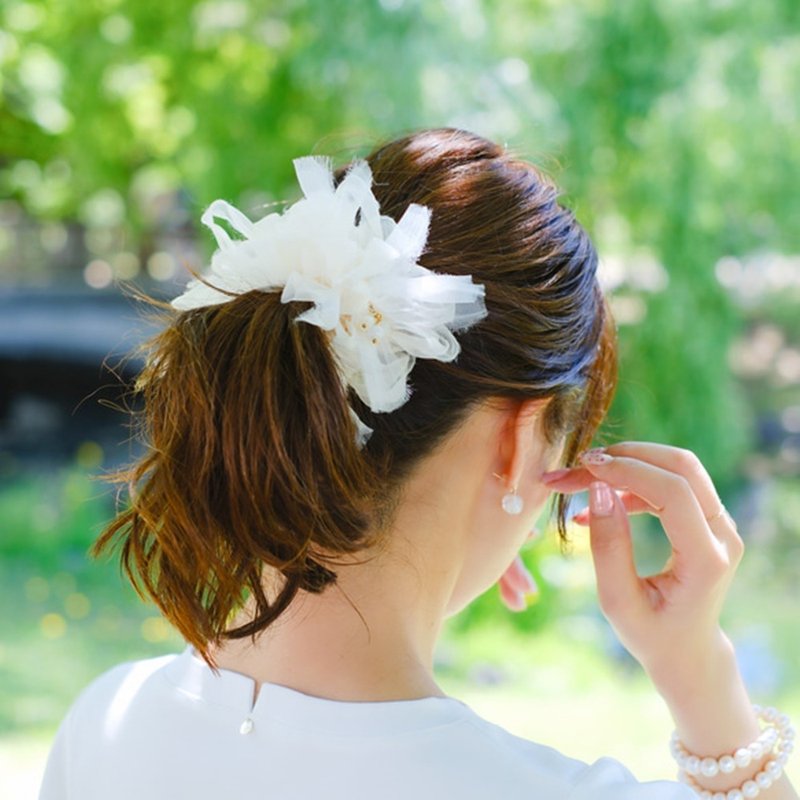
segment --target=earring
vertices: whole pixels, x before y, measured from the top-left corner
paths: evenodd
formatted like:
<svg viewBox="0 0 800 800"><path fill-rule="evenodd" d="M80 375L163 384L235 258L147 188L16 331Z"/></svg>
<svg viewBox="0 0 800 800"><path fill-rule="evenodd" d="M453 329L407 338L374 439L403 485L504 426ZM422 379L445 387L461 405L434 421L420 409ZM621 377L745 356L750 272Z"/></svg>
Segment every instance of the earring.
<svg viewBox="0 0 800 800"><path fill-rule="evenodd" d="M516 492L516 488L513 488L502 497L501 504L504 511L510 515L517 515L521 513L523 508L523 500ZM502 480L502 477L496 473L492 474Z"/></svg>

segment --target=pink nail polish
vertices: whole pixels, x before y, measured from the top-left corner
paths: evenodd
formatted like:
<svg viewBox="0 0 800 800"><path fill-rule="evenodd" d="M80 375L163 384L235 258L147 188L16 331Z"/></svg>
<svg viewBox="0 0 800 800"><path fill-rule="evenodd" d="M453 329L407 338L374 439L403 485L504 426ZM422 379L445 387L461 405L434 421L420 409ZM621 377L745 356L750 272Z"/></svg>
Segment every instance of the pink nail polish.
<svg viewBox="0 0 800 800"><path fill-rule="evenodd" d="M586 507L572 515L571 520L575 523L579 525L586 525L588 521L589 515L589 509L590 508Z"/></svg>
<svg viewBox="0 0 800 800"><path fill-rule="evenodd" d="M538 592L538 586L534 578L524 565L522 568L522 575L526 585L526 592L530 593L534 593Z"/></svg>
<svg viewBox="0 0 800 800"><path fill-rule="evenodd" d="M526 607L526 601L524 595L516 591L508 600L507 605L512 611L523 611Z"/></svg>
<svg viewBox="0 0 800 800"><path fill-rule="evenodd" d="M613 510L614 504L614 499L610 488L606 483L600 482L594 482L590 484L589 491L590 508L592 515L600 517L610 516Z"/></svg>
<svg viewBox="0 0 800 800"><path fill-rule="evenodd" d="M604 452L603 448L595 448L584 453L580 456L580 460L585 464L595 466L599 466L606 465L612 461L613 457Z"/></svg>

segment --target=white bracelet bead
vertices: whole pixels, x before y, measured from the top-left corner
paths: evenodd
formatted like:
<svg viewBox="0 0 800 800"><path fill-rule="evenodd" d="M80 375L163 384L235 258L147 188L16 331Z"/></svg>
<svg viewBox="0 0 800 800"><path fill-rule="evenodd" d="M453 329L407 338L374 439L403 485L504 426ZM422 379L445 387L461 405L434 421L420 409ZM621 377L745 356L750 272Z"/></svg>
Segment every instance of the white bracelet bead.
<svg viewBox="0 0 800 800"><path fill-rule="evenodd" d="M757 783L761 789L766 789L770 788L773 782L772 778L765 772L761 771L754 777Z"/></svg>
<svg viewBox="0 0 800 800"><path fill-rule="evenodd" d="M748 780L743 784L741 789L742 793L745 798L753 798L757 797L760 792L760 788L757 783L753 780Z"/></svg>
<svg viewBox="0 0 800 800"><path fill-rule="evenodd" d="M776 760L771 760L766 763L764 770L773 778L774 782L780 775L782 771L782 767L778 763Z"/></svg>
<svg viewBox="0 0 800 800"><path fill-rule="evenodd" d="M706 777L715 777L719 772L719 764L716 758L706 757L700 763L700 774Z"/></svg>
<svg viewBox="0 0 800 800"><path fill-rule="evenodd" d="M670 750L679 767L678 778L692 787L702 800L749 800L758 796L762 790L768 789L781 776L789 755L794 749L795 732L787 715L783 714L773 707L762 708L754 705L754 710L762 721L766 722L767 726L752 744L737 749L734 753L725 754L717 758L700 756L687 752L674 731L670 743ZM730 775L738 768L747 768L751 763L761 761L766 754L772 756L758 773L744 781L741 785L724 792L705 789L696 782L693 776L714 777L721 773Z"/></svg>
<svg viewBox="0 0 800 800"><path fill-rule="evenodd" d="M733 756L729 755L724 755L719 760L719 768L721 773L729 774L735 771L737 765Z"/></svg>
<svg viewBox="0 0 800 800"><path fill-rule="evenodd" d="M753 744L749 745L748 749L750 752L753 760L756 761L760 759L764 756L765 752L764 748L760 742L754 742Z"/></svg>

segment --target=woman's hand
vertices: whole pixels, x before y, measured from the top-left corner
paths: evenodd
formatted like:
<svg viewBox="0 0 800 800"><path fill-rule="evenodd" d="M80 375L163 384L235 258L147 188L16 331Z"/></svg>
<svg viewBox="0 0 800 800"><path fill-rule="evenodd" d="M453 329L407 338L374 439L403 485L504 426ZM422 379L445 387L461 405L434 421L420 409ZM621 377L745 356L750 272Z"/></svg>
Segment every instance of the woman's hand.
<svg viewBox="0 0 800 800"><path fill-rule="evenodd" d="M730 643L719 626L719 613L744 548L733 520L725 510L705 469L691 452L658 444L629 442L584 454L583 467L546 474L543 479L554 491L573 492L589 488L590 512L577 515L577 521L589 524L600 606L626 648L644 667L669 706L680 739L690 752L704 755L730 754L758 737L760 729ZM635 569L628 514L645 511L658 516L673 548L663 570L656 575L640 578ZM753 778L773 755L767 753L745 768L737 767L733 773L696 777L697 783L709 792L726 792ZM797 795L785 774L760 795L766 800L797 800Z"/></svg>
<svg viewBox="0 0 800 800"><path fill-rule="evenodd" d="M527 608L526 595L538 593L538 587L533 577L527 569L521 557L517 555L498 581L501 599L506 607L515 612L523 611ZM528 534L528 539L533 538L538 532L535 528Z"/></svg>
<svg viewBox="0 0 800 800"><path fill-rule="evenodd" d="M587 453L582 459L583 467L546 474L543 479L554 491L570 493L590 489L589 517L577 515L576 522L589 522L591 547L597 578L598 599L602 610L625 647L639 661L660 689L682 688L679 682L697 680L697 666L712 662L731 646L719 627L719 617L727 591L745 549L734 522L723 507L711 479L697 457L689 451L653 443L627 442ZM661 573L643 578L636 574L628 514L644 511L658 516L673 548L670 556Z"/></svg>

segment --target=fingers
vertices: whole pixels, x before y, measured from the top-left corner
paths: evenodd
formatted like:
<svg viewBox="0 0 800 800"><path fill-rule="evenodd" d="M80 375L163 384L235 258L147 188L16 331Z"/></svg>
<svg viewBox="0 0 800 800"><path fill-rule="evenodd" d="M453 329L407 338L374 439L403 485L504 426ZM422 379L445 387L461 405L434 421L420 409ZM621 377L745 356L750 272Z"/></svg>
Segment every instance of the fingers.
<svg viewBox="0 0 800 800"><path fill-rule="evenodd" d="M505 605L512 611L524 611L527 606L525 595L538 592L538 587L533 577L525 566L520 556L517 556L511 564L505 571L498 582L501 598Z"/></svg>
<svg viewBox="0 0 800 800"><path fill-rule="evenodd" d="M709 518L718 513L722 504L712 480L696 455L688 450L656 443L642 442L623 442L604 449L609 455L635 458L680 475L685 478L697 498L705 517Z"/></svg>
<svg viewBox="0 0 800 800"><path fill-rule="evenodd" d="M603 451L590 451L586 456L585 464L593 474L599 475L591 461L598 455L601 467L603 463L602 455L612 456L614 460L627 457L640 460L664 471L677 475L685 481L699 506L705 525L703 529L709 531L717 541L722 543L731 563L738 564L744 551L744 545L737 531L735 522L724 508L709 475L695 454L687 450L653 443L633 442L625 442L608 448ZM666 530L667 523L665 515L660 514ZM710 513L706 509L712 509Z"/></svg>
<svg viewBox="0 0 800 800"><path fill-rule="evenodd" d="M590 471L583 467L576 467L574 468L560 469L552 472L544 473L541 477L542 483L552 486L557 492L568 494L580 492L586 490L591 482L595 479Z"/></svg>
<svg viewBox="0 0 800 800"><path fill-rule="evenodd" d="M659 511L641 498L636 495L626 491L622 491L617 493L622 504L628 514L648 513L656 515ZM572 516L572 521L579 525L588 525L590 518L590 508L587 506Z"/></svg>
<svg viewBox="0 0 800 800"><path fill-rule="evenodd" d="M708 529L725 548L733 562L738 563L744 551L744 544L736 529L736 523L724 508L709 475L695 454L688 450L650 442L623 442L601 450L589 451L589 455L603 452L614 457L625 457L634 458L680 476L687 482L700 507ZM543 474L542 481L556 491L568 493L585 490L594 478L603 476L589 465L570 470L560 470ZM623 502L632 514L642 510L634 503L628 503L623 497ZM579 524L587 524L588 514L580 512L574 519ZM659 513L657 507L650 513Z"/></svg>
<svg viewBox="0 0 800 800"><path fill-rule="evenodd" d="M668 537L677 556L688 554L699 556L700 560L708 559L717 554L718 543L708 527L701 507L688 481L682 476L638 459L595 453L586 458L585 465L599 479L614 487L627 488L657 509L665 532ZM707 535L697 535L703 532Z"/></svg>
<svg viewBox="0 0 800 800"><path fill-rule="evenodd" d="M707 524L701 507L688 481L682 476L636 458L612 455L605 452L591 451L583 457L584 467L598 480L608 483L615 489L626 489L641 498L656 510L676 554L689 553L699 556L698 563L702 563L717 554L718 545ZM552 488L558 490L565 479L548 483ZM705 531L707 536L698 536L698 531Z"/></svg>
<svg viewBox="0 0 800 800"><path fill-rule="evenodd" d="M504 604L509 610L518 612L526 610L526 602L523 594L518 592L511 588L507 582L502 577L498 584L501 598Z"/></svg>
<svg viewBox="0 0 800 800"><path fill-rule="evenodd" d="M645 597L641 582L636 572L629 524L626 510L614 491L606 483L598 481L590 485L590 543L597 581L598 598L602 611L608 616L616 616L623 609L627 617L633 614L643 605Z"/></svg>
<svg viewBox="0 0 800 800"><path fill-rule="evenodd" d="M520 556L517 556L512 563L506 570L503 577L512 589L521 593L534 592L537 588L535 581L530 573L525 566Z"/></svg>

